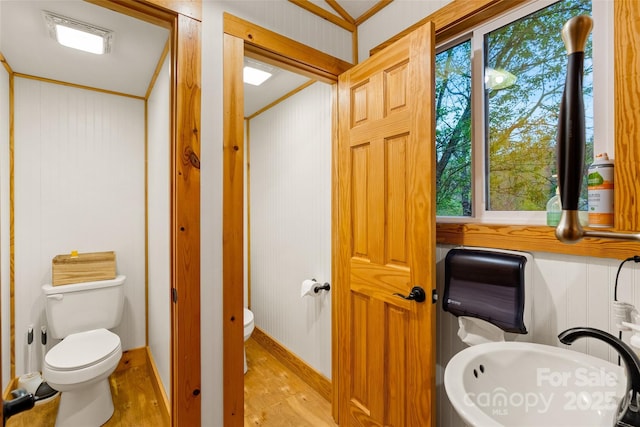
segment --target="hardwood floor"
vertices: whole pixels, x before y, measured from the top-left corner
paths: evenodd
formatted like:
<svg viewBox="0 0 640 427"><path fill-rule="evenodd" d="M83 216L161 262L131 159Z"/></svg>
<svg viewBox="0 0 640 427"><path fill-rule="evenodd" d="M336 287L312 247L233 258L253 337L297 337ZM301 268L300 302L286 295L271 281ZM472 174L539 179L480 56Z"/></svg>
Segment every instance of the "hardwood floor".
<svg viewBox="0 0 640 427"><path fill-rule="evenodd" d="M160 402L155 393L148 367L143 358L136 356L131 357L125 352L119 366L109 379L115 408L113 416L103 427L154 427L169 426L168 420L165 420L160 409ZM59 396L48 402L42 403L30 410L11 417L6 424L7 427L54 427L59 403Z"/></svg>
<svg viewBox="0 0 640 427"><path fill-rule="evenodd" d="M245 427L260 426L285 427L312 427L337 426L331 416L331 404L273 356L251 337L246 343L248 371L244 378L244 391Z"/></svg>
<svg viewBox="0 0 640 427"><path fill-rule="evenodd" d="M245 400L245 427L261 426L272 427L337 427L331 416L331 404L254 340L250 338L246 347L249 370L245 376L244 394ZM148 367L139 356L130 357L125 353L119 367L110 378L110 382L115 409L114 416L102 427L152 427L169 426L168 420L163 419L159 398L155 394ZM6 427L54 427L59 401L58 397L51 401L40 404L31 410L14 416L8 420Z"/></svg>

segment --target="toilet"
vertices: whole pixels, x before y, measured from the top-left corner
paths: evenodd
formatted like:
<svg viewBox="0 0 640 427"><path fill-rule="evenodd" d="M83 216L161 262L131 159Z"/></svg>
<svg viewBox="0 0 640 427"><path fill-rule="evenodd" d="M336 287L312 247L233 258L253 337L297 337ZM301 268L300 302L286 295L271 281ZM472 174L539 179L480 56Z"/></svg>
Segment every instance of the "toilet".
<svg viewBox="0 0 640 427"><path fill-rule="evenodd" d="M121 275L114 279L57 286L47 284L42 286L45 298L45 308L49 334L54 338L63 340L46 352L43 369L43 377L52 388L61 392L61 397L55 427L100 426L111 418L114 409L108 377L114 372L122 356L121 338L109 330L119 325L124 307L124 284L126 277Z"/></svg>
<svg viewBox="0 0 640 427"><path fill-rule="evenodd" d="M244 324L244 341L246 342L250 337L255 327L254 322L254 316L252 312L248 308L244 308L243 318ZM245 344L244 357L244 373L246 374L248 368L246 358L246 346Z"/></svg>

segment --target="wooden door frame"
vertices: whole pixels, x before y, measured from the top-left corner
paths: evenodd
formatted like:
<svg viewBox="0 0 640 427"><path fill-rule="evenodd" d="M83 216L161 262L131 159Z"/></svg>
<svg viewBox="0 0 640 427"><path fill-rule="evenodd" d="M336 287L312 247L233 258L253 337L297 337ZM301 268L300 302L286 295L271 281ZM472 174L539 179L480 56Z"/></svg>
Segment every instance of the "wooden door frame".
<svg viewBox="0 0 640 427"><path fill-rule="evenodd" d="M228 427L244 426L244 419L243 328L243 291L244 276L243 261L244 207L243 188L244 184L243 169L245 148L244 139L244 100L242 70L245 51L266 61L277 63L281 67L312 76L317 79L334 85L332 93L333 116L332 144L332 260L336 242L336 225L337 141L337 96L335 86L339 74L350 68L351 64L229 14L225 12L223 30L223 188L223 361L224 383L224 425ZM336 348L335 339L337 294L332 291L332 347ZM332 378L336 380L338 363L335 350L332 354ZM337 402L336 395L338 388L333 386L333 401ZM337 405L333 404L333 416L337 420ZM334 270L332 265L332 283L336 286Z"/></svg>
<svg viewBox="0 0 640 427"><path fill-rule="evenodd" d="M171 57L170 110L171 173L170 212L170 280L171 290L167 290L168 305L171 300L171 338L170 342L171 390L171 426L190 426L197 427L201 425L201 371L200 280L200 173L201 35L202 5L200 0L183 1L179 0L86 0L92 3L170 29Z"/></svg>

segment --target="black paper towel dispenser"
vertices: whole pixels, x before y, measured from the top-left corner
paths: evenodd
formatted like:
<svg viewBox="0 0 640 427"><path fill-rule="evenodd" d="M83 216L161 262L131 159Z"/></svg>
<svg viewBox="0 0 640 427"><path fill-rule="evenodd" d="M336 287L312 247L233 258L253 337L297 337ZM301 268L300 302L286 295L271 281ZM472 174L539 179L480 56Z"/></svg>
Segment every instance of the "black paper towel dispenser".
<svg viewBox="0 0 640 427"><path fill-rule="evenodd" d="M445 259L445 280L443 300L443 309L457 316L475 317L491 323L507 332L526 334L525 315L525 285L528 280L526 270L529 254L463 248L450 250Z"/></svg>

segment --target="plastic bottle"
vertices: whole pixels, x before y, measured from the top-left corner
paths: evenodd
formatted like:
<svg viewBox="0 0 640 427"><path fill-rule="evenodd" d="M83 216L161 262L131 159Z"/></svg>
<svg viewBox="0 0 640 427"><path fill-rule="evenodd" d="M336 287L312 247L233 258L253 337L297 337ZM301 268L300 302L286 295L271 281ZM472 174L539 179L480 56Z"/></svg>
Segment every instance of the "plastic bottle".
<svg viewBox="0 0 640 427"><path fill-rule="evenodd" d="M547 225L556 227L559 224L561 216L562 210L561 202L558 187L556 187L555 195L548 200L546 207L546 221Z"/></svg>
<svg viewBox="0 0 640 427"><path fill-rule="evenodd" d="M614 227L614 168L613 161L609 159L607 153L601 153L596 156L595 160L588 170L588 185L589 225L592 227Z"/></svg>

